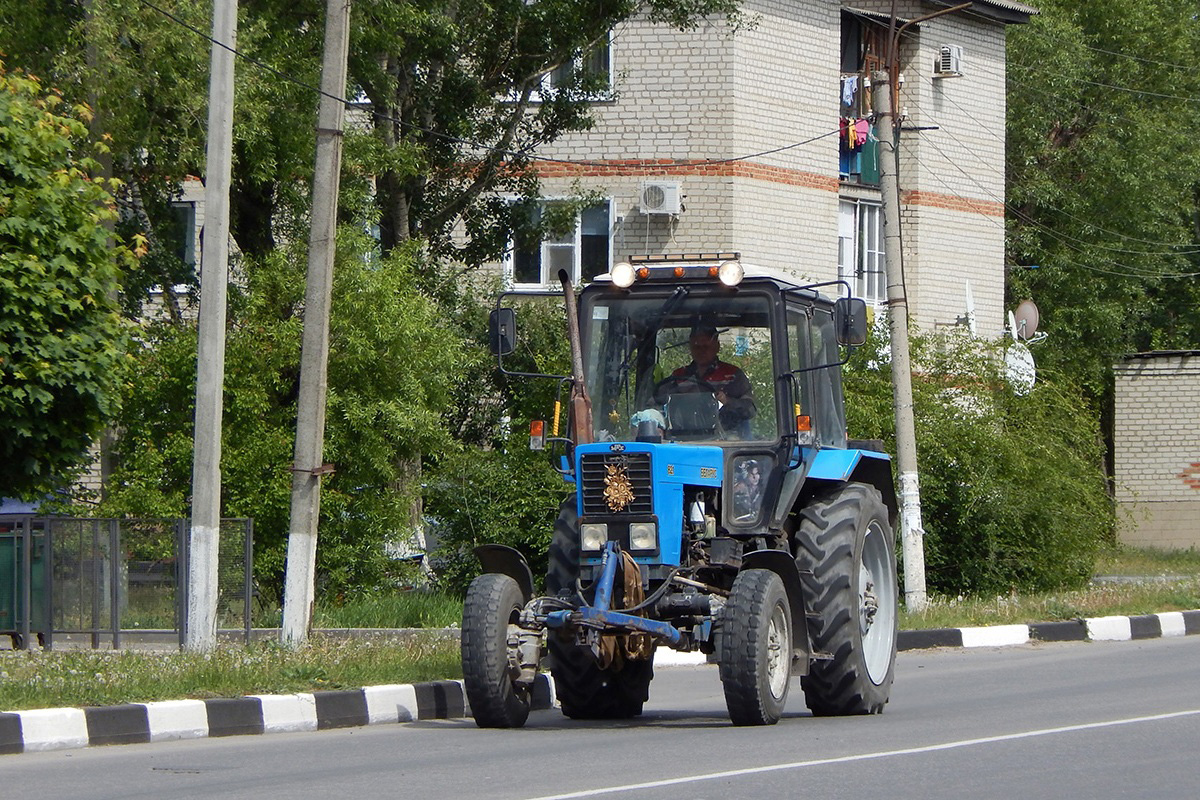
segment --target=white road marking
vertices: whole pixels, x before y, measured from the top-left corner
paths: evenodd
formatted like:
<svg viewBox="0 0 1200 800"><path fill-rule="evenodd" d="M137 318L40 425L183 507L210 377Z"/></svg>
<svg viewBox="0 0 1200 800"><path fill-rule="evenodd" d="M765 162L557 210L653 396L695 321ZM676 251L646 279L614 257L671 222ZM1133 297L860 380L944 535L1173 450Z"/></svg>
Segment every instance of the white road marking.
<svg viewBox="0 0 1200 800"><path fill-rule="evenodd" d="M1200 715L1200 708L1185 711L1028 731L1010 734L955 741L927 746L771 765L632 784L628 784L533 798L529 800L571 800L648 789L673 786L691 783L819 766L935 752L1008 741L1125 725L1166 720L1190 716Z"/></svg>

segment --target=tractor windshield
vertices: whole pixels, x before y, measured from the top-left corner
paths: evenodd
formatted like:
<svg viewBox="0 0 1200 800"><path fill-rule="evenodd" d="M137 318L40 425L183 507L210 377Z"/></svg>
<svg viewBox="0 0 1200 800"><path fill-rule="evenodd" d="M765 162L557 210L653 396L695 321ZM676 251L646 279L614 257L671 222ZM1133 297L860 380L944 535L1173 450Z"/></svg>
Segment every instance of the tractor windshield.
<svg viewBox="0 0 1200 800"><path fill-rule="evenodd" d="M639 423L649 420L662 430L664 441L770 441L778 438L769 297L745 292L735 297L692 294L683 286L672 293L646 297L597 297L584 307L585 369L593 411L593 431L596 441L629 440L637 437Z"/></svg>

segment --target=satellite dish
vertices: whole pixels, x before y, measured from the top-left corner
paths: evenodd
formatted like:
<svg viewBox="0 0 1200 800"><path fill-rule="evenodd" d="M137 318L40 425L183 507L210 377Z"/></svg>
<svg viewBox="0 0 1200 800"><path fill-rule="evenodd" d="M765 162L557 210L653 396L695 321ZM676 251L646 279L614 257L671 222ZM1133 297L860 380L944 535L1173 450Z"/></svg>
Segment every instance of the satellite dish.
<svg viewBox="0 0 1200 800"><path fill-rule="evenodd" d="M1027 340L1032 338L1037 331L1040 318L1039 310L1033 300L1027 299L1019 304L1015 312L1015 326L1014 335Z"/></svg>
<svg viewBox="0 0 1200 800"><path fill-rule="evenodd" d="M1027 346L1022 343L1014 341L1005 350L1006 377L1016 395L1023 396L1031 392L1036 380L1036 369L1033 355Z"/></svg>

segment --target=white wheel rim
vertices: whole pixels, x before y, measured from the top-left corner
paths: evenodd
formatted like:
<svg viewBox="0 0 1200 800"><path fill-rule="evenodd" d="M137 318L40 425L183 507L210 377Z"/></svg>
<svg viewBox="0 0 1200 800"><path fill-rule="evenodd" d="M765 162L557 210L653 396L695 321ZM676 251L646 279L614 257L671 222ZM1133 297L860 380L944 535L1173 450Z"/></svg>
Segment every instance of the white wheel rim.
<svg viewBox="0 0 1200 800"><path fill-rule="evenodd" d="M790 636L785 608L780 602L774 606L769 622L767 633L767 655L766 660L768 687L775 700L782 698L787 684L789 673L788 655L790 650Z"/></svg>
<svg viewBox="0 0 1200 800"><path fill-rule="evenodd" d="M859 622L862 638L864 659L868 674L873 683L878 685L883 682L891 666L897 616L897 589L895 573L891 566L888 548L879 521L872 521L866 532L859 569L858 596Z"/></svg>

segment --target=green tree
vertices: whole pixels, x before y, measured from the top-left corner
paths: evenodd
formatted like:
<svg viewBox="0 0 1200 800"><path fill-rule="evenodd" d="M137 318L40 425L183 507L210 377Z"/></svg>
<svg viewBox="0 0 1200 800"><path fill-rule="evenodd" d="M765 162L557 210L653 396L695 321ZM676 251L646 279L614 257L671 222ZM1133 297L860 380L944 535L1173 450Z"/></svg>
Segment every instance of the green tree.
<svg viewBox="0 0 1200 800"><path fill-rule="evenodd" d="M8 72L0 61L0 495L36 496L58 487L80 465L93 438L117 409L119 375L123 367L123 331L114 300L122 265L132 260L127 249L110 246L108 225L115 217L111 182L91 177L99 165L88 153L88 107L66 103L58 92L45 89L37 79L20 72Z"/></svg>
<svg viewBox="0 0 1200 800"><path fill-rule="evenodd" d="M381 240L385 251L409 238L422 238L436 256L471 267L495 259L504 250L511 230L523 222L524 210L498 196L499 191L527 197L536 196L537 180L530 163L538 148L569 132L591 128L590 100L608 85L608 73L571 68L576 59L605 44L612 27L641 13L652 21L685 29L719 14L736 23L737 0L500 0L494 3L477 0L368 0L356 6L351 63L351 76L369 98L374 111L375 155L370 167L378 177ZM543 85L543 79L558 69L554 90Z"/></svg>
<svg viewBox="0 0 1200 800"><path fill-rule="evenodd" d="M386 579L389 567L383 545L412 531L413 463L421 452L442 450L448 438L440 414L450 403L451 387L465 356L457 336L435 306L415 290L413 254L399 250L383 262L371 257L372 248L360 233L341 231L335 271L325 455L336 471L323 482L318 562L322 591L340 594L368 590ZM248 273L248 283L231 297L227 345L222 460L224 514L255 518L255 573L265 590L279 590L286 552L302 320L304 259L283 249ZM101 513L137 516L186 516L189 507L196 343L195 326L164 322L148 327L126 390L118 463Z"/></svg>
<svg viewBox="0 0 1200 800"><path fill-rule="evenodd" d="M1044 590L1081 584L1090 577L1096 551L1113 536L1114 513L1107 496L1102 461L1103 450L1096 416L1088 411L1077 384L1067 376L1042 369L1037 385L1027 394L1016 394L1003 378L1001 347L953 335L915 335L913 341L915 371L913 382L928 582L931 590L952 595L1005 593L1014 590ZM895 452L890 365L881 349L882 337L873 336L867 347L855 351L845 372L847 419L851 436L884 439L889 452Z"/></svg>
<svg viewBox="0 0 1200 800"><path fill-rule="evenodd" d="M1009 42L1008 144L1010 295L1013 302L1032 296L1042 309L1042 329L1051 336L1039 349L1039 364L1066 371L1081 380L1092 399L1107 399L1110 364L1122 353L1151 348L1195 348L1200 340L1200 198L1200 146L1191 132L1200 90L1200 24L1194 3L1187 0L1116 0L1104 3L1047 0L1029 25L1011 30Z"/></svg>

